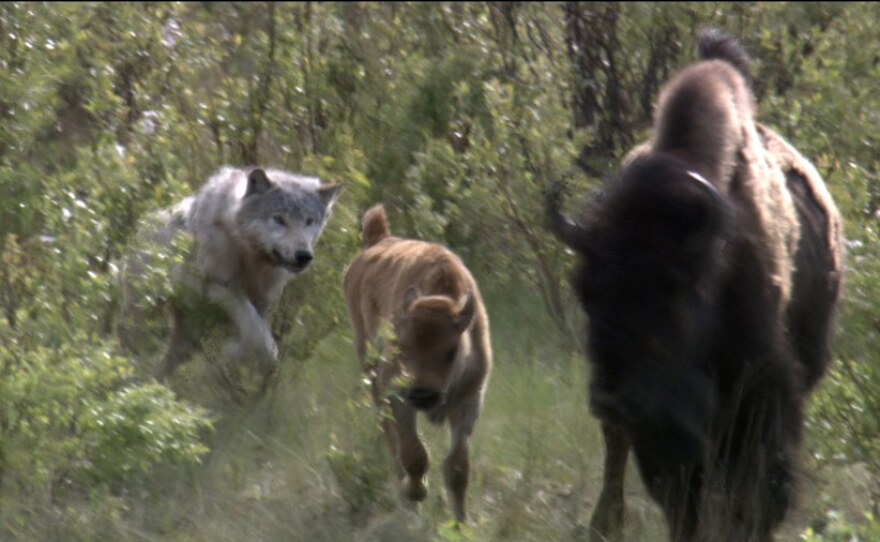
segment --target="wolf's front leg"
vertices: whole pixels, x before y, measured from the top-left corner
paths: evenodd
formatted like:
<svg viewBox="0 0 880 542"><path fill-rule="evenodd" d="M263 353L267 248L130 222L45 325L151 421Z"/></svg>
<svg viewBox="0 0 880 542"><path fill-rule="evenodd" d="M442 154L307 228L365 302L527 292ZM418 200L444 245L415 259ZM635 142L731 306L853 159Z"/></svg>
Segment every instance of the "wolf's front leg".
<svg viewBox="0 0 880 542"><path fill-rule="evenodd" d="M210 299L224 308L235 323L239 333L238 340L229 340L224 348L224 353L230 360L239 361L250 356L255 356L263 366L264 370L267 374L277 369L278 362L277 358L278 350L267 323L244 294L212 282L207 289L207 294Z"/></svg>

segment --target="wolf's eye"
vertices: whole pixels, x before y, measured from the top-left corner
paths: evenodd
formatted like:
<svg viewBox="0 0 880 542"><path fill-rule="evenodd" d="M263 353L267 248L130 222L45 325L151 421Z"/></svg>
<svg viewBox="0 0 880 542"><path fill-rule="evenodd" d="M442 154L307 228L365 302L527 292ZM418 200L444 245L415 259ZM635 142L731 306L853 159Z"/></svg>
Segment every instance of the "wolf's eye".
<svg viewBox="0 0 880 542"><path fill-rule="evenodd" d="M272 219L275 224L279 226L284 226L286 223L285 218L281 215L273 215Z"/></svg>
<svg viewBox="0 0 880 542"><path fill-rule="evenodd" d="M305 222L306 224L306 226L310 226L314 223L314 219L310 218L307 218Z"/></svg>

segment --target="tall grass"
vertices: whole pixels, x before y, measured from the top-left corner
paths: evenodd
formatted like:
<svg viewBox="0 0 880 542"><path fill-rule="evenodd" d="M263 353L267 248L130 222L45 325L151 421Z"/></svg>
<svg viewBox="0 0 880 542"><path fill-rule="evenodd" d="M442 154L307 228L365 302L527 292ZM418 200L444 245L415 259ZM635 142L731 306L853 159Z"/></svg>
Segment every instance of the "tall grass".
<svg viewBox="0 0 880 542"><path fill-rule="evenodd" d="M601 482L602 444L597 424L588 414L586 396L587 369L582 354L544 313L538 297L518 288L484 292L490 316L495 365L488 386L483 409L471 442L472 476L467 498L469 524L459 531L453 528L440 467L448 446L447 428L419 421L431 458L428 499L416 508L400 499L399 486L353 348L348 322L341 324L305 362L286 361L277 387L259 403L234 408L217 390L201 387L211 380L207 363L200 359L183 368L176 388L219 412L219 420L211 443L212 453L200 468L168 471L145 484L140 509L119 523L140 525L139 534L119 532L124 539L197 541L284 540L586 540L588 519ZM663 532L659 516L643 498L637 478L632 478L634 532Z"/></svg>
<svg viewBox="0 0 880 542"><path fill-rule="evenodd" d="M207 362L199 358L183 368L175 383L176 390L215 410L218 419L209 443L212 451L201 466L168 468L146 479L134 480L126 491L114 497L119 506L112 510L97 510L82 503L83 524L41 526L35 522L20 531L26 540L91 540L205 542L463 540L486 541L587 541L588 520L600 490L603 458L601 435L587 408L587 365L580 349L558 331L526 287L484 292L490 316L495 364L471 445L472 476L467 498L469 522L462 530L454 530L439 467L447 450L447 429L419 420L431 457L428 499L417 508L401 500L391 461L355 355L348 323L344 322L322 342L309 360L286 359L278 385L255 405L235 406L205 383L211 381ZM664 541L666 530L657 507L650 502L631 463L627 479L628 541ZM807 481L802 505L779 538L794 541L829 498L826 486L818 476Z"/></svg>

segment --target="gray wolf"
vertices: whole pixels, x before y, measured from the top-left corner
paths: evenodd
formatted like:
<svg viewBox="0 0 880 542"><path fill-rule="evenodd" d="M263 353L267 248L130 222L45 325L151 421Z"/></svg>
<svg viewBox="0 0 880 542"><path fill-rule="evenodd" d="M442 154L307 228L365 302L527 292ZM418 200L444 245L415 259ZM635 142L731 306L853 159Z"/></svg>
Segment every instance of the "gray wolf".
<svg viewBox="0 0 880 542"><path fill-rule="evenodd" d="M226 341L222 351L228 360L237 361L247 358L258 360L267 376L277 369L277 347L267 322L268 311L279 298L287 281L304 270L314 257L314 247L326 224L341 188L340 184L322 184L318 178L298 175L280 170L255 168L247 170L224 166L207 182L196 195L185 199L169 210L160 211L154 219L160 224L146 234L153 242L169 244L174 236L183 233L192 236L194 250L189 265L177 273L174 296L171 301L172 325L170 342L157 376L162 380L168 377L197 350L205 322L195 309L200 303L220 308L220 317L234 324L237 336Z"/></svg>
<svg viewBox="0 0 880 542"><path fill-rule="evenodd" d="M450 430L450 451L444 463L444 478L456 521L465 522L465 495L469 478L469 439L479 414L492 363L488 318L476 282L460 258L441 245L391 236L384 208L380 203L368 210L362 219L364 248L352 261L344 278L344 293L354 332L357 355L372 384L373 399L378 408L389 405L394 418L383 419L383 428L394 456L405 476L405 494L412 502L426 499L425 477L428 467L428 453L417 432L417 411L424 412L432 423L448 422ZM380 332L384 321L393 326L396 351L388 363L372 363L368 358L368 341L383 349ZM397 383L408 376L409 382Z"/></svg>
<svg viewBox="0 0 880 542"><path fill-rule="evenodd" d="M660 95L651 140L631 151L601 196L588 204L576 222L561 213L562 184L548 190L548 216L557 235L578 254L579 263L571 282L587 315L587 344L591 364L590 405L602 426L606 444L605 475L601 496L591 519L592 540L621 540L624 517L623 476L630 448L647 489L664 512L672 541L768 542L790 508L795 495L804 400L828 367L831 352L833 319L843 276L843 244L840 215L816 169L780 136L755 121L755 107L745 70L747 55L739 43L715 30L700 35L701 60L673 76Z"/></svg>

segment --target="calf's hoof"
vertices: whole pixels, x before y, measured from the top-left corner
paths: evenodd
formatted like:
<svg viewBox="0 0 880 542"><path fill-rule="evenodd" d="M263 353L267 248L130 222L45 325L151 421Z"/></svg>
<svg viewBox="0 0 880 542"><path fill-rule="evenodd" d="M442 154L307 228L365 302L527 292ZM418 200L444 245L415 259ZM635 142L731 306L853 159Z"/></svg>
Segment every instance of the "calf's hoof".
<svg viewBox="0 0 880 542"><path fill-rule="evenodd" d="M408 477L405 492L405 496L411 501L420 502L426 499L427 495L427 487L423 480L413 480Z"/></svg>

